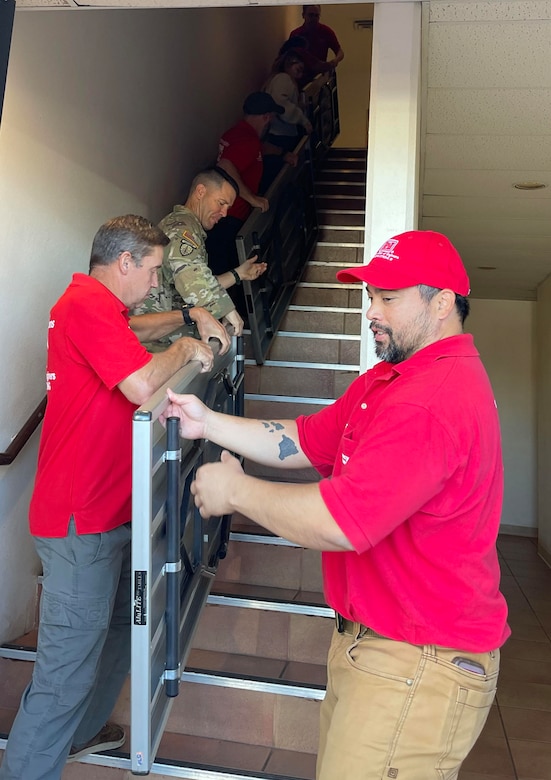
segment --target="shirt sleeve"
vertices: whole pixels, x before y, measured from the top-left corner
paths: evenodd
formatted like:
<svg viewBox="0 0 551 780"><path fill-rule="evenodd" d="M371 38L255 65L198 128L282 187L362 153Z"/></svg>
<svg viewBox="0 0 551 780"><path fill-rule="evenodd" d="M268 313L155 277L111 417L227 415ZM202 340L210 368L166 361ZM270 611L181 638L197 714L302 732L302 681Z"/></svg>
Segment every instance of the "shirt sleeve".
<svg viewBox="0 0 551 780"><path fill-rule="evenodd" d="M152 359L152 355L145 349L129 326L128 321L114 300L96 305L98 298L90 297L86 301L74 304L66 329L66 336L75 353L74 357L89 365L107 387L112 389L130 375L144 366Z"/></svg>
<svg viewBox="0 0 551 780"><path fill-rule="evenodd" d="M335 54L335 56L341 47L336 35L331 28L327 28L327 42L329 47Z"/></svg>
<svg viewBox="0 0 551 780"><path fill-rule="evenodd" d="M277 117L290 124L295 124L306 125L308 121L304 113L298 105L297 100L298 91L292 79L286 73L280 73L273 77L266 86L266 92L271 95L275 102L284 108L284 113Z"/></svg>
<svg viewBox="0 0 551 780"><path fill-rule="evenodd" d="M217 319L223 317L235 308L233 301L218 281L207 264L204 243L190 229L180 229L169 234L171 242L168 253L164 260L165 269L176 290L187 305L204 307Z"/></svg>

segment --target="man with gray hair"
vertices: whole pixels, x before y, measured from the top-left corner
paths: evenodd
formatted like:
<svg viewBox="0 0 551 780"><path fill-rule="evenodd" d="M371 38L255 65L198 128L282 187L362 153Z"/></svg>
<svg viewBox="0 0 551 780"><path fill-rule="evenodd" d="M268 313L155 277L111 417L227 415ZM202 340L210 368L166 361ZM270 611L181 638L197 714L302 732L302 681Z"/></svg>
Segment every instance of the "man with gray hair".
<svg viewBox="0 0 551 780"><path fill-rule="evenodd" d="M0 769L1 780L59 780L66 762L86 754L119 747L126 741L123 728L107 721L130 669L131 568L130 564L131 516L131 445L133 412L183 366L195 359L204 373L213 367L212 348L196 338L180 338L161 354L152 355L140 343L139 338L159 338L175 328L173 314L136 318L130 329L128 309L137 306L156 284L168 236L143 217L129 215L110 220L97 231L92 248L89 275L77 273L49 314L47 366L47 404L41 437L35 485L29 511L30 527L43 570L37 653L31 682L23 694Z"/></svg>

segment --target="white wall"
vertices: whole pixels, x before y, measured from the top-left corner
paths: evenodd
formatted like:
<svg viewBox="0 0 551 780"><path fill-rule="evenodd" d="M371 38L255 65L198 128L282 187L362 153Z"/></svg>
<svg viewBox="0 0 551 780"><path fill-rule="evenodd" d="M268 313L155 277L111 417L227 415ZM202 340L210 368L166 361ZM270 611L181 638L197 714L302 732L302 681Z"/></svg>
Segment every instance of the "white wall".
<svg viewBox="0 0 551 780"><path fill-rule="evenodd" d="M3 116L0 131L0 310L3 321L0 361L4 369L0 407L0 452L6 447L44 395L45 338L49 309L64 289L74 271L87 271L91 241L98 226L111 216L133 212L158 220L184 196L193 174L216 158L219 133L239 119L245 94L261 86L278 49L292 25L289 8L252 8L236 9L16 12ZM37 433L12 465L0 469L0 643L23 632L32 621L37 564L27 529L27 509L34 475L38 437Z"/></svg>
<svg viewBox="0 0 551 780"><path fill-rule="evenodd" d="M537 319L537 352L538 356L537 373L538 417L538 513L539 525L538 544L541 553L551 566L551 277L548 277L538 288Z"/></svg>
<svg viewBox="0 0 551 780"><path fill-rule="evenodd" d="M504 503L501 522L503 530L534 536L538 525L536 491L537 436L536 401L536 345L535 334L537 306L535 302L471 299L471 313L465 323L465 330L472 333L493 387L498 407L501 425L505 479Z"/></svg>
<svg viewBox="0 0 551 780"><path fill-rule="evenodd" d="M337 68L337 77L341 131L334 145L338 148L367 148L367 130L370 89L372 42L372 29L354 29L354 20L373 20L373 3L360 3L340 5L323 5L321 21L331 27L336 33L345 55L344 59Z"/></svg>

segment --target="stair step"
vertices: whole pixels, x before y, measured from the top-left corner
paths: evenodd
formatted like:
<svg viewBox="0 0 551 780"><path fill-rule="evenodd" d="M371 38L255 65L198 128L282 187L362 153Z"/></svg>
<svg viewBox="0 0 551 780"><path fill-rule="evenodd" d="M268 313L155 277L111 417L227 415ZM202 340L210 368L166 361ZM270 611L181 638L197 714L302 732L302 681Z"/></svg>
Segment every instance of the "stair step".
<svg viewBox="0 0 551 780"><path fill-rule="evenodd" d="M361 230L359 226L352 225L330 224L320 226L319 235L319 243L339 244L339 242L352 243L355 245L364 245L364 240L365 232L362 225Z"/></svg>
<svg viewBox="0 0 551 780"><path fill-rule="evenodd" d="M224 741L233 741L240 744L246 744L252 741L258 746L315 754L318 740L320 700L240 688L196 684L191 682L183 682L180 686L180 694L174 700L167 723L167 731L205 738L212 738L224 734Z"/></svg>
<svg viewBox="0 0 551 780"><path fill-rule="evenodd" d="M323 605L317 607L317 611L325 614L305 614L291 611L288 604L285 611L274 608L274 602L269 602L270 609L264 609L262 600L248 600L246 609L242 607L238 598L223 597L219 594L204 608L194 639L193 649L249 656L255 656L287 662L311 663L321 665L325 663L334 625L333 612ZM315 609L310 606L310 613Z"/></svg>
<svg viewBox="0 0 551 780"><path fill-rule="evenodd" d="M307 362L318 363L322 362L349 365L360 365L360 336L344 336L339 334L305 333L290 333L279 331L277 338L273 341L269 354L269 359L276 361Z"/></svg>
<svg viewBox="0 0 551 780"><path fill-rule="evenodd" d="M344 227L361 228L364 232L365 224L365 211L358 209L328 208L326 209L318 209L318 215L321 227L336 226Z"/></svg>
<svg viewBox="0 0 551 780"><path fill-rule="evenodd" d="M333 307L355 309L361 310L362 302L362 292L360 283L355 286L342 284L335 281L333 284L319 284L315 285L308 283L299 283L292 298L292 305L297 306L328 307Z"/></svg>
<svg viewBox="0 0 551 780"><path fill-rule="evenodd" d="M269 396L253 394L247 394L245 397L245 416L257 419L275 418L276 419L295 419L300 415L306 415L314 413L321 410L326 405L332 402L332 399L323 399L323 403L317 403L308 399L297 399L293 400L286 396ZM296 479L296 472L293 472L293 481L304 481L308 482L313 480L308 478L302 479ZM264 472L260 472L257 476L265 476Z"/></svg>
<svg viewBox="0 0 551 780"><path fill-rule="evenodd" d="M324 162L320 174L320 178L323 178L324 172L329 171L339 170L342 172L355 171L362 171L365 175L367 168L367 163L366 158L353 158L343 156L339 158L327 158Z"/></svg>
<svg viewBox="0 0 551 780"><path fill-rule="evenodd" d="M365 210L365 195L350 195L331 193L316 194L316 203L318 210L323 209L327 210L330 209L349 209L353 211Z"/></svg>
<svg viewBox="0 0 551 780"><path fill-rule="evenodd" d="M306 272L312 262L334 262L339 263L339 267L346 267L363 263L364 253L363 245L359 241L356 245L351 242L332 243L318 243L312 255L311 261L306 267Z"/></svg>
<svg viewBox="0 0 551 780"><path fill-rule="evenodd" d="M362 184L365 188L366 180L366 171L365 166L359 170L354 168L345 161L338 166L333 167L329 166L324 166L319 172L316 178L316 188L321 185L327 182L336 182L347 185L354 183Z"/></svg>
<svg viewBox="0 0 551 780"><path fill-rule="evenodd" d="M268 780L315 780L315 754L292 751L213 738L183 735L166 732L160 746L159 757L153 769L162 771L162 760L169 762L171 766L181 766L183 772L186 768L189 773L174 775L172 768L170 777L185 777L194 780ZM186 759L184 764L182 760L183 755Z"/></svg>
<svg viewBox="0 0 551 780"><path fill-rule="evenodd" d="M326 157L327 160L342 159L358 159L367 160L367 148L356 148L332 147L328 151Z"/></svg>
<svg viewBox="0 0 551 780"><path fill-rule="evenodd" d="M236 534L228 548L228 554L219 564L212 592L219 593L224 583L239 583L243 585L257 585L265 587L280 588L295 594L301 592L318 592L320 600L323 589L321 570L320 553L295 546L275 545L265 538L256 542L249 541L244 537ZM284 600L293 600L286 596Z"/></svg>
<svg viewBox="0 0 551 780"><path fill-rule="evenodd" d="M354 182L348 183L345 179L344 181L334 180L318 180L315 185L316 191L316 202L320 197L337 195L342 196L356 196L365 198L366 186L365 182Z"/></svg>
<svg viewBox="0 0 551 780"><path fill-rule="evenodd" d="M313 368L306 363L295 362L286 364L282 362L267 361L261 366L247 364L247 369L245 373L245 390L246 394L279 395L312 398L322 398L335 399L341 395L351 382L358 376L359 366L336 364L313 364Z"/></svg>
<svg viewBox="0 0 551 780"><path fill-rule="evenodd" d="M360 334L361 326L361 309L351 309L343 307L299 306L291 305L283 319L281 325L282 330L289 331L302 331L343 334Z"/></svg>
<svg viewBox="0 0 551 780"><path fill-rule="evenodd" d="M183 681L214 685L220 687L240 687L246 690L256 690L262 692L273 692L279 695L300 695L306 698L322 700L326 685L326 667L323 662L319 664L265 658L258 655L247 655L207 650L195 649L190 652L182 678Z"/></svg>
<svg viewBox="0 0 551 780"><path fill-rule="evenodd" d="M310 262L306 268L302 278L302 282L313 283L340 283L336 276L339 271L345 269L358 265L357 261L353 263L345 262L338 262L334 260L321 260L315 259Z"/></svg>

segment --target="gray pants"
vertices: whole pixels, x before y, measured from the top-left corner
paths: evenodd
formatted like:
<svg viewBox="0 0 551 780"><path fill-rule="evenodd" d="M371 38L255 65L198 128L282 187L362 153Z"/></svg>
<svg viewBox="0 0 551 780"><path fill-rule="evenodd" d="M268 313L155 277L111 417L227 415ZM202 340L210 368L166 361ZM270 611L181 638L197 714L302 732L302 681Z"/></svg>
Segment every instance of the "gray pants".
<svg viewBox="0 0 551 780"><path fill-rule="evenodd" d="M130 599L131 595L130 528L129 523L102 534L76 535L72 519L68 536L63 538L35 537L35 544L43 565L43 580L37 653L32 680L23 694L19 710L13 725L0 771L0 780L59 780L71 745L82 745L98 733L109 717L127 676L130 665Z"/></svg>

